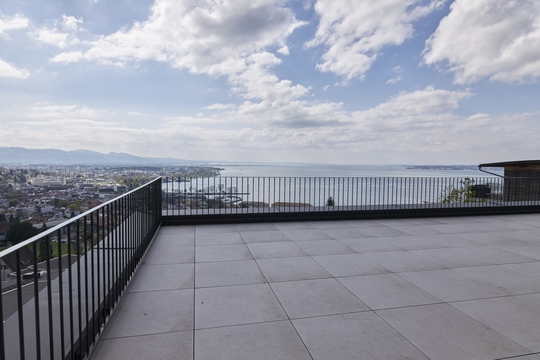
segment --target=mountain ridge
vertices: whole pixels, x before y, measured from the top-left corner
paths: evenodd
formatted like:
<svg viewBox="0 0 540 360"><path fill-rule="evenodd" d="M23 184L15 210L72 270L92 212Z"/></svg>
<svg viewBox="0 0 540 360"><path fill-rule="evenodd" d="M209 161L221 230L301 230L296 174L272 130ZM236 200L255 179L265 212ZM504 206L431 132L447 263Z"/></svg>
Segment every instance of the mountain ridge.
<svg viewBox="0 0 540 360"><path fill-rule="evenodd" d="M142 157L126 153L118 152L111 152L106 154L90 150L82 149L67 151L56 149L32 149L21 147L4 147L0 146L0 164L15 164L52 165L54 164L63 165L145 165L198 163L199 162L184 159L168 158Z"/></svg>

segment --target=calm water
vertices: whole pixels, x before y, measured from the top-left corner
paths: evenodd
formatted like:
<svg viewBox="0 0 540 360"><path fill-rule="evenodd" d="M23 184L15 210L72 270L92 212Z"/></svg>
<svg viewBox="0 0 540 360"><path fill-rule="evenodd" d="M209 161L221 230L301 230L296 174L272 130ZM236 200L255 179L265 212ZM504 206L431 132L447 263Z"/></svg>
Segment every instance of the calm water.
<svg viewBox="0 0 540 360"><path fill-rule="evenodd" d="M225 200L235 204L244 201L270 204L278 202L305 203L322 207L330 196L336 200L336 205L402 204L418 204L438 202L442 196L453 189L462 187L461 181L466 177L477 178L475 184L498 183L501 179L477 170L438 170L408 169L404 166L342 165L315 165L311 164L291 165L253 165L249 164L227 165L213 164L222 169L220 178L193 179L188 182L167 184L165 188L167 192L208 194L210 198L218 196L223 192L228 196Z"/></svg>
<svg viewBox="0 0 540 360"><path fill-rule="evenodd" d="M215 165L225 169L221 171L221 175L235 177L239 176L246 177L487 177L491 175L475 170L436 170L408 169L404 166L364 165L336 165L314 164L288 165L240 165Z"/></svg>

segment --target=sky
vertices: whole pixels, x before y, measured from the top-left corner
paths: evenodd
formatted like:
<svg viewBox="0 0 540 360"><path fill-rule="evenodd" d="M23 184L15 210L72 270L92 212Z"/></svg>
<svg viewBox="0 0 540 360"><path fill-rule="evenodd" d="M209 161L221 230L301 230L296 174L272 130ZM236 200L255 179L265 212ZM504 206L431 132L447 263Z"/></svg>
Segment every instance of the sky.
<svg viewBox="0 0 540 360"><path fill-rule="evenodd" d="M471 164L540 158L540 0L205 0L0 0L0 146L122 152L145 157L170 157L193 160L247 162L294 162L352 164Z"/></svg>

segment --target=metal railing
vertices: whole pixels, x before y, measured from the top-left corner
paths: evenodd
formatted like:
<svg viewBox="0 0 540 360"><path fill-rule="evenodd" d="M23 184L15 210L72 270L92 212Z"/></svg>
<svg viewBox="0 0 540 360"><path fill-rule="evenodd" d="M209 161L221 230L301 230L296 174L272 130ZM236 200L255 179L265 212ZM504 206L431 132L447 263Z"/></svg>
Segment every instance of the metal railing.
<svg viewBox="0 0 540 360"><path fill-rule="evenodd" d="M161 223L161 178L94 208L38 235L0 252L0 258L12 271L8 281L1 280L0 312L3 321L0 325L0 359L82 359L89 353L103 329Z"/></svg>
<svg viewBox="0 0 540 360"><path fill-rule="evenodd" d="M84 359L91 351L160 225L196 222L309 220L353 218L536 212L540 212L540 179L530 178L378 178L215 177L186 179L159 178L137 189L103 204L0 253L0 259L12 268L10 280L1 282L0 311L4 320L0 327L0 359Z"/></svg>
<svg viewBox="0 0 540 360"><path fill-rule="evenodd" d="M218 221L260 221L264 219L295 220L317 218L401 216L420 216L441 214L490 213L501 213L538 210L540 203L540 178L503 178L502 177L446 178L393 177L389 178L285 177L222 177L183 179L175 178L163 178L163 212L166 224L178 223Z"/></svg>

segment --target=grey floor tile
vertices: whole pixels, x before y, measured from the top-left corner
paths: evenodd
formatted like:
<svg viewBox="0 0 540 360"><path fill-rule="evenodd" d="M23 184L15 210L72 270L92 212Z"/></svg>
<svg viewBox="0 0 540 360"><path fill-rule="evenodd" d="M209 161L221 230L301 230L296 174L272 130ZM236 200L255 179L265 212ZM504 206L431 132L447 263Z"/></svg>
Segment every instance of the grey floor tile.
<svg viewBox="0 0 540 360"><path fill-rule="evenodd" d="M374 221L382 225L387 226L397 226L422 225L420 226L428 225L445 224L440 220L443 218L409 218L405 219L379 219Z"/></svg>
<svg viewBox="0 0 540 360"><path fill-rule="evenodd" d="M329 279L324 279L297 281L274 283L271 286L290 319L354 312L369 310L369 308L340 283L335 279L331 278Z"/></svg>
<svg viewBox="0 0 540 360"><path fill-rule="evenodd" d="M129 293L125 295L112 317L103 334L102 338L107 339L121 337L162 333L189 330L193 330L193 309L194 289L187 290L172 290L134 293Z"/></svg>
<svg viewBox="0 0 540 360"><path fill-rule="evenodd" d="M152 291L186 289L193 289L194 285L194 264L168 264L164 265L144 265L139 268L127 292L135 292Z"/></svg>
<svg viewBox="0 0 540 360"><path fill-rule="evenodd" d="M509 239L505 234L505 232L487 232L483 233L463 233L457 234L458 237L463 238L469 240L478 245L484 246L505 245L509 245L514 246L518 244L525 245L527 244L527 242L518 240L519 241Z"/></svg>
<svg viewBox="0 0 540 360"><path fill-rule="evenodd" d="M496 359L527 354L529 351L459 311L446 304L436 304L377 311L377 314L432 360L479 359Z"/></svg>
<svg viewBox="0 0 540 360"><path fill-rule="evenodd" d="M148 265L178 264L189 263L194 263L194 246L164 246L160 244L154 244L150 249L143 260L143 264Z"/></svg>
<svg viewBox="0 0 540 360"><path fill-rule="evenodd" d="M532 354L533 355L527 355L515 357L507 360L540 360L540 354L536 355Z"/></svg>
<svg viewBox="0 0 540 360"><path fill-rule="evenodd" d="M273 242L277 242L290 241L290 239L284 235L281 231L264 230L262 231L244 231L240 233L245 243L254 243Z"/></svg>
<svg viewBox="0 0 540 360"><path fill-rule="evenodd" d="M354 254L358 253L347 246L336 240L318 240L314 241L300 241L296 244L305 252L310 256L321 255L326 255L349 254Z"/></svg>
<svg viewBox="0 0 540 360"><path fill-rule="evenodd" d="M397 218L395 219L381 219L371 220L375 223L380 225L381 226L397 227L402 226L412 226L417 225L419 224L412 222L419 219L410 219L414 221L409 221L409 219L406 219ZM431 222L430 222L430 224L435 224Z"/></svg>
<svg viewBox="0 0 540 360"><path fill-rule="evenodd" d="M92 354L92 359L101 360L135 360L144 359L148 360L155 359L166 360L189 359L193 359L193 331L182 331L180 332L173 332L151 335L125 337L113 339L103 339L98 342L96 347Z"/></svg>
<svg viewBox="0 0 540 360"><path fill-rule="evenodd" d="M309 257L298 257L294 258L261 259L256 261L257 262L266 278L270 282L314 279L331 277L331 275L312 259Z"/></svg>
<svg viewBox="0 0 540 360"><path fill-rule="evenodd" d="M389 252L367 253L363 255L393 272L402 272L426 270L440 269L444 268L440 265L425 259L408 251L391 251Z"/></svg>
<svg viewBox="0 0 540 360"><path fill-rule="evenodd" d="M178 226L161 226L158 234L170 235L171 234L193 234L195 230L195 226L191 225L180 225Z"/></svg>
<svg viewBox="0 0 540 360"><path fill-rule="evenodd" d="M445 248L449 246L444 245L443 242L437 240L438 236L430 236L411 236L389 237L383 239L386 241L400 249L407 250L430 249L435 248ZM448 236L447 234L442 236Z"/></svg>
<svg viewBox="0 0 540 360"><path fill-rule="evenodd" d="M315 360L340 359L374 359L397 360L417 360L428 359L397 332L372 312L357 313L309 318L293 320L293 324L311 354Z"/></svg>
<svg viewBox="0 0 540 360"><path fill-rule="evenodd" d="M306 229L284 230L283 234L293 241L315 240L319 240L334 239L324 232L318 229Z"/></svg>
<svg viewBox="0 0 540 360"><path fill-rule="evenodd" d="M540 228L540 220L539 222L537 218L536 220L530 219L525 219L523 220L513 220L516 222L520 224L523 224L532 227L536 228Z"/></svg>
<svg viewBox="0 0 540 360"><path fill-rule="evenodd" d="M253 243L247 245L252 254L255 259L275 258L288 257L298 257L307 256L307 254L295 244L292 242L272 242L268 243Z"/></svg>
<svg viewBox="0 0 540 360"><path fill-rule="evenodd" d="M400 225L396 226L392 226L391 228L399 231L406 234L411 235L436 235L441 234L441 233L427 227L426 226L412 225L402 226L404 225Z"/></svg>
<svg viewBox="0 0 540 360"><path fill-rule="evenodd" d="M455 224L441 224L427 225L425 226L440 233L452 234L467 233L472 233L471 229L465 227L462 223L463 222L459 222Z"/></svg>
<svg viewBox="0 0 540 360"><path fill-rule="evenodd" d="M217 262L197 263L195 266L195 287L199 288L206 287L220 286L237 285L263 283L266 281L258 266L254 260L247 260L243 261L235 261Z"/></svg>
<svg viewBox="0 0 540 360"><path fill-rule="evenodd" d="M243 244L244 242L242 238L238 232L215 233L210 232L204 233L197 234L195 243L198 245L217 245L238 244Z"/></svg>
<svg viewBox="0 0 540 360"><path fill-rule="evenodd" d="M438 242L445 247L449 248L464 247L477 247L483 245L487 245L480 243L476 242L470 239L463 237L464 234L445 234L441 235L433 236L434 241Z"/></svg>
<svg viewBox="0 0 540 360"><path fill-rule="evenodd" d="M532 258L536 260L540 260L540 245L530 245L516 246L504 245L499 247L500 249L520 255L525 256Z"/></svg>
<svg viewBox="0 0 540 360"><path fill-rule="evenodd" d="M540 352L540 333L539 329L540 319L540 294L535 294L531 295L524 295L512 297L506 297L451 303L452 306L493 329L504 336L533 352Z"/></svg>
<svg viewBox="0 0 540 360"><path fill-rule="evenodd" d="M501 232L501 234L511 240L515 241L516 239L522 241L526 242L528 244L537 244L537 246L540 242L540 233L537 231L539 230L535 228L531 230L515 231L509 231Z"/></svg>
<svg viewBox="0 0 540 360"><path fill-rule="evenodd" d="M536 261L534 262L524 263L514 264L510 264L502 265L505 267L518 272L531 276L535 278L540 279L540 261Z"/></svg>
<svg viewBox="0 0 540 360"><path fill-rule="evenodd" d="M344 254L342 255L324 255L311 257L313 259L334 277L350 276L387 273L390 271L360 254Z"/></svg>
<svg viewBox="0 0 540 360"><path fill-rule="evenodd" d="M376 220L347 220L345 221L344 221L348 226L361 229L367 227L376 227L385 226L378 221Z"/></svg>
<svg viewBox="0 0 540 360"><path fill-rule="evenodd" d="M468 249L458 248L442 248L440 249L411 250L410 252L432 262L439 264L446 268L468 267L475 266L489 265L493 264L492 262L468 255Z"/></svg>
<svg viewBox="0 0 540 360"><path fill-rule="evenodd" d="M195 234L210 233L220 233L233 232L237 232L237 227L233 224L210 224L206 225L196 225L195 228Z"/></svg>
<svg viewBox="0 0 540 360"><path fill-rule="evenodd" d="M278 229L274 224L268 223L244 223L240 224L235 224L236 227L239 232L242 231L257 231L278 230Z"/></svg>
<svg viewBox="0 0 540 360"><path fill-rule="evenodd" d="M382 274L376 275L347 277L338 279L340 282L372 309L380 309L418 305L427 304L440 303L441 300L421 289L413 284L394 274Z"/></svg>
<svg viewBox="0 0 540 360"><path fill-rule="evenodd" d="M507 293L512 295L536 292L540 292L540 279L532 277L499 265L495 265L493 266L488 266L465 268L453 269L453 271L482 283L498 288L504 289Z"/></svg>
<svg viewBox="0 0 540 360"><path fill-rule="evenodd" d="M329 236L334 239L359 239L368 237L372 237L358 228L349 227L343 228L326 228L321 230Z"/></svg>
<svg viewBox="0 0 540 360"><path fill-rule="evenodd" d="M344 239L338 240L342 243L354 250L360 253L382 252L389 251L397 251L402 249L385 240L387 238L363 238L361 239Z"/></svg>
<svg viewBox="0 0 540 360"><path fill-rule="evenodd" d="M484 284L450 270L428 270L424 271L401 273L398 275L429 293L446 302L493 297L507 295L508 293L503 289Z"/></svg>
<svg viewBox="0 0 540 360"><path fill-rule="evenodd" d="M280 222L276 223L271 224L279 230L284 231L297 230L314 229L314 227L312 223L306 222Z"/></svg>
<svg viewBox="0 0 540 360"><path fill-rule="evenodd" d="M463 224L464 227L477 232L488 232L507 231L511 230L512 231L520 231L535 230L535 227L530 226L518 223L512 222L496 221L498 222L481 223L467 224Z"/></svg>
<svg viewBox="0 0 540 360"><path fill-rule="evenodd" d="M305 223L310 225L317 229L329 229L344 228L348 228L349 226L349 222L347 221L307 221L303 223Z"/></svg>
<svg viewBox="0 0 540 360"><path fill-rule="evenodd" d="M228 261L239 260L248 260L253 259L250 252L248 248L245 244L234 244L232 245L213 245L197 246L195 250L195 258L196 262Z"/></svg>
<svg viewBox="0 0 540 360"><path fill-rule="evenodd" d="M494 222L498 222L498 220L497 219L490 216L470 216L472 217L466 216L458 216L456 217L452 216L454 217L441 217L436 219L440 222L440 223L449 225L460 224L479 223Z"/></svg>
<svg viewBox="0 0 540 360"><path fill-rule="evenodd" d="M193 246L194 244L195 235L191 233L182 233L178 234L159 235L154 241L152 245L156 247L179 246Z"/></svg>
<svg viewBox="0 0 540 360"><path fill-rule="evenodd" d="M222 360L227 359L250 360L256 359L261 360L307 360L311 357L292 325L289 321L277 321L255 324L241 325L199 330L195 331L195 360Z"/></svg>
<svg viewBox="0 0 540 360"><path fill-rule="evenodd" d="M263 322L267 321L286 320L286 315L270 287L268 284L256 284L252 285L245 285L195 289L195 323L196 329Z"/></svg>
<svg viewBox="0 0 540 360"><path fill-rule="evenodd" d="M399 230L393 227L383 226L381 227L372 227L362 228L362 232L366 233L368 236L377 237L387 237L406 236L411 234Z"/></svg>

